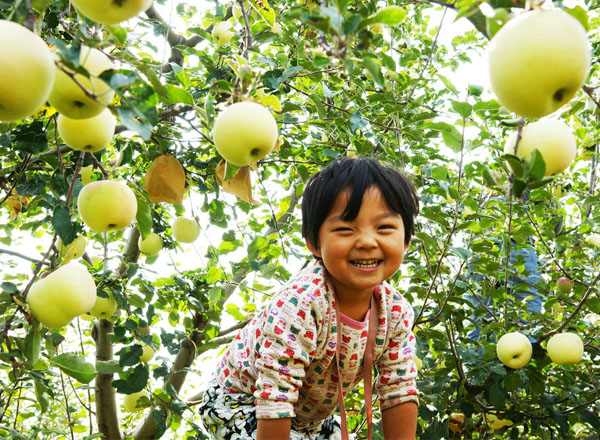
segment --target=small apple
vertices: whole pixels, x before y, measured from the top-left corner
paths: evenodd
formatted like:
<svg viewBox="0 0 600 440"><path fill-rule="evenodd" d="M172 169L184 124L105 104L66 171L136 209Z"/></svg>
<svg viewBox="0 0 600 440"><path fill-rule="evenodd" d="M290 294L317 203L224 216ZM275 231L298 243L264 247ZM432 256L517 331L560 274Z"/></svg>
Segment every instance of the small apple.
<svg viewBox="0 0 600 440"><path fill-rule="evenodd" d="M186 217L177 217L174 221L172 225L172 234L175 239L179 242L186 243L191 243L195 241L198 237L201 231L200 227L198 223L195 219Z"/></svg>
<svg viewBox="0 0 600 440"><path fill-rule="evenodd" d="M2 62L2 75L0 83L0 121L16 121L30 116L42 107L51 91L55 75L55 69L52 53L44 41L28 29L21 25L7 20L0 20L0 58Z"/></svg>
<svg viewBox="0 0 600 440"><path fill-rule="evenodd" d="M42 324L54 328L60 328L68 324L76 317L89 312L93 308L96 298L96 286L93 278L85 266L77 262L70 262L54 271L44 278L33 283L26 298L28 304L33 314Z"/></svg>
<svg viewBox="0 0 600 440"><path fill-rule="evenodd" d="M592 233L585 238L586 243L592 246L596 247L600 247L600 234Z"/></svg>
<svg viewBox="0 0 600 440"><path fill-rule="evenodd" d="M104 109L97 115L90 118L82 119L72 119L62 114L58 115L57 122L58 132L65 143L72 149L82 151L93 153L104 149L110 142L114 134L116 123L115 119L108 109Z"/></svg>
<svg viewBox="0 0 600 440"><path fill-rule="evenodd" d="M213 134L213 139L217 150L223 158L234 165L245 166L256 162L271 152L277 143L278 133L277 123L269 110L262 105L252 102L240 102L231 105L221 112L214 123Z"/></svg>
<svg viewBox="0 0 600 440"><path fill-rule="evenodd" d="M530 360L532 355L532 345L528 338L520 332L510 332L503 335L498 341L496 348L497 355L500 361L505 365L511 368L516 369L524 367Z"/></svg>
<svg viewBox="0 0 600 440"><path fill-rule="evenodd" d="M139 358L140 361L145 363L150 361L154 356L156 352L155 352L154 348L153 348L144 342L142 341L141 341L137 343L142 346L143 351Z"/></svg>
<svg viewBox="0 0 600 440"><path fill-rule="evenodd" d="M562 293L570 293L573 287L573 282L567 277L562 277L558 278L556 286L557 286L557 290Z"/></svg>
<svg viewBox="0 0 600 440"><path fill-rule="evenodd" d="M498 31L491 40L488 47L490 80L492 88L502 105L520 116L530 118L538 118L554 112L568 102L582 86L587 76L591 57L590 44L585 30L576 18L558 9L550 10L541 8L521 13L511 20Z"/></svg>
<svg viewBox="0 0 600 440"><path fill-rule="evenodd" d="M142 240L140 236L138 243L139 251L148 256L153 256L157 255L163 246L163 239L157 234L151 231L146 238Z"/></svg>
<svg viewBox="0 0 600 440"><path fill-rule="evenodd" d="M71 0L76 9L83 15L91 20L102 24L113 25L125 21L138 15L142 12L147 10L152 4L152 0L113 0L109 1L101 0Z"/></svg>
<svg viewBox="0 0 600 440"><path fill-rule="evenodd" d="M87 238L83 235L79 235L68 245L63 245L62 239L59 237L57 241L57 248L59 252L59 258L62 258L63 265L67 263L71 260L80 258L85 252L87 243Z"/></svg>
<svg viewBox="0 0 600 440"><path fill-rule="evenodd" d="M550 176L554 175L566 169L571 163L575 157L576 153L576 143L575 138L568 126L562 121L554 119L545 119L527 125L522 129L521 136L518 146L517 156L525 158L529 156L535 148L542 156L546 166L545 176ZM517 130L508 136L505 146L504 152L508 154L514 154L514 149L517 137Z"/></svg>
<svg viewBox="0 0 600 440"><path fill-rule="evenodd" d="M149 394L145 389L138 392L130 394L125 395L124 400L124 405L127 412L134 412L143 411L144 408L139 405L143 405L145 400L150 398Z"/></svg>
<svg viewBox="0 0 600 440"><path fill-rule="evenodd" d="M78 73L74 77L78 84L66 73L56 66L55 81L47 101L59 112L72 119L84 119L93 117L102 112L111 101L115 93L108 84L99 78L100 73L113 68L111 60L101 51L83 46L80 52L79 64L87 70L90 75L90 78ZM87 91L95 95L96 99L85 94L80 85L84 87Z"/></svg>
<svg viewBox="0 0 600 440"><path fill-rule="evenodd" d="M94 166L92 165L87 165L89 166L82 167L80 171L81 182L83 186L84 186L91 182L92 180L92 176L94 168Z"/></svg>
<svg viewBox="0 0 600 440"><path fill-rule="evenodd" d="M548 355L552 361L560 365L567 364L576 364L582 360L584 349L584 345L579 335L575 333L564 332L553 335L549 340L546 347Z"/></svg>
<svg viewBox="0 0 600 440"><path fill-rule="evenodd" d="M114 297L110 291L103 290L109 297L103 297L97 296L95 303L92 309L89 313L93 316L99 319L107 319L115 313L117 309L117 303Z"/></svg>
<svg viewBox="0 0 600 440"><path fill-rule="evenodd" d="M495 430L504 427L512 426L513 424L514 423L510 420L505 418L498 418L498 416L492 413L486 415L487 420L487 424L490 428Z"/></svg>
<svg viewBox="0 0 600 440"><path fill-rule="evenodd" d="M224 21L218 23L214 25L211 34L215 43L222 47L227 45L233 36L234 34L230 31L231 23Z"/></svg>
<svg viewBox="0 0 600 440"><path fill-rule="evenodd" d="M113 180L103 180L90 183L83 187L78 197L77 204L79 213L86 225L96 232L105 232L123 229L129 225L135 217L137 212L137 201L135 195L125 182Z"/></svg>

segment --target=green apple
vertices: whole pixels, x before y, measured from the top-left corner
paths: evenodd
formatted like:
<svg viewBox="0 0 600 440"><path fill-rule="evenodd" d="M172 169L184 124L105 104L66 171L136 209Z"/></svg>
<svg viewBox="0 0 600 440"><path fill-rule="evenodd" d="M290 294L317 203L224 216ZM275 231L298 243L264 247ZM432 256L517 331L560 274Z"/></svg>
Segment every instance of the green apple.
<svg viewBox="0 0 600 440"><path fill-rule="evenodd" d="M84 187L79 194L77 202L78 210L81 217L88 227L97 232L105 232L123 229L129 225L135 217L137 212L137 201L135 195L125 182L114 180L101 180L90 183Z"/></svg>
<svg viewBox="0 0 600 440"><path fill-rule="evenodd" d="M152 0L71 0L76 9L83 15L89 19L98 23L110 25L114 25L132 18L147 10L152 4Z"/></svg>
<svg viewBox="0 0 600 440"><path fill-rule="evenodd" d="M151 231L146 238L142 240L140 236L138 243L138 245L140 252L148 256L154 256L159 253L163 246L163 239L157 234Z"/></svg>
<svg viewBox="0 0 600 440"><path fill-rule="evenodd" d="M271 152L277 143L278 133L277 123L269 110L262 105L252 102L240 102L231 105L221 112L214 123L213 138L217 151L226 161L238 166L245 166L256 162Z"/></svg>
<svg viewBox="0 0 600 440"><path fill-rule="evenodd" d="M186 243L191 243L195 241L198 237L201 231L200 227L198 223L195 219L186 217L177 217L174 221L172 225L172 234L175 239L179 242Z"/></svg>
<svg viewBox="0 0 600 440"><path fill-rule="evenodd" d="M522 129L521 136L518 146L517 156L525 158L529 156L535 148L542 156L546 165L545 176L552 176L566 169L571 163L575 157L576 153L576 143L575 138L568 126L562 121L554 119L544 119L527 125ZM508 136L503 152L513 155L517 137L517 130Z"/></svg>
<svg viewBox="0 0 600 440"><path fill-rule="evenodd" d="M77 259L81 257L85 252L87 243L87 238L83 235L78 235L71 243L67 245L63 245L62 239L59 237L57 241L57 248L59 252L59 256L62 260L63 264L67 263L73 259Z"/></svg>
<svg viewBox="0 0 600 440"><path fill-rule="evenodd" d="M524 367L530 360L532 355L532 346L528 338L520 332L510 332L503 335L498 341L496 348L497 355L500 361L505 365L511 368L516 369Z"/></svg>
<svg viewBox="0 0 600 440"><path fill-rule="evenodd" d="M0 20L0 58L2 62L2 72L0 84L0 121L13 121L25 118L33 114L43 106L49 95L54 82L55 70L52 53L44 41L25 27L13 22L5 20Z"/></svg>
<svg viewBox="0 0 600 440"><path fill-rule="evenodd" d="M211 34L215 43L222 47L227 45L233 36L233 32L230 31L231 23L224 21L222 22L216 23L213 27Z"/></svg>
<svg viewBox="0 0 600 440"><path fill-rule="evenodd" d="M490 428L495 430L504 427L512 426L513 424L514 423L510 420L505 418L498 418L496 414L491 413L486 416L487 420L487 424Z"/></svg>
<svg viewBox="0 0 600 440"><path fill-rule="evenodd" d="M58 132L65 143L71 148L75 150L84 151L93 153L104 149L110 142L114 134L116 123L115 119L108 109L104 109L101 113L93 117L85 119L71 119L60 113L57 119Z"/></svg>
<svg viewBox="0 0 600 440"><path fill-rule="evenodd" d="M96 49L91 49L84 46L80 52L79 64L87 70L90 75L90 78L78 73L74 77L78 84L66 73L57 67L53 87L48 99L49 103L60 113L72 119L84 119L93 117L102 112L111 101L115 93L108 84L99 78L100 73L113 68L111 60L103 53ZM97 99L87 96L80 86L84 87L87 91L95 95Z"/></svg>
<svg viewBox="0 0 600 440"><path fill-rule="evenodd" d="M586 243L592 246L596 247L600 247L600 234L592 233L585 238Z"/></svg>
<svg viewBox="0 0 600 440"><path fill-rule="evenodd" d="M520 116L530 118L538 118L554 112L568 102L582 86L587 76L591 60L590 44L584 28L575 18L559 10L536 9L521 14L512 19L497 32L491 40L488 47L489 71L492 88L501 104Z"/></svg>
<svg viewBox="0 0 600 440"><path fill-rule="evenodd" d="M557 288L558 291L562 293L570 293L573 287L573 282L567 277L562 276L564 277L559 277L556 284Z"/></svg>
<svg viewBox="0 0 600 440"><path fill-rule="evenodd" d="M124 400L124 406L127 412L134 412L143 411L144 408L139 405L143 405L143 401L150 398L149 393L145 389L138 392L130 394L125 395Z"/></svg>
<svg viewBox="0 0 600 440"><path fill-rule="evenodd" d="M32 285L28 294L26 300L33 314L42 324L54 328L60 328L68 324L76 317L89 312L93 308L96 298L96 286L93 278L85 266L77 262L69 262L44 278L37 281Z"/></svg>
<svg viewBox="0 0 600 440"><path fill-rule="evenodd" d="M92 179L93 169L94 171L94 166L92 165L87 165L89 166L81 167L80 172L81 182L83 186L88 185L86 184L91 183Z"/></svg>
<svg viewBox="0 0 600 440"><path fill-rule="evenodd" d="M579 335L575 333L564 332L553 335L549 340L546 347L548 355L552 361L560 365L565 364L575 364L582 360L584 349L584 345Z"/></svg>
<svg viewBox="0 0 600 440"><path fill-rule="evenodd" d="M117 309L117 304L116 300L110 291L103 290L109 297L103 297L97 296L95 303L92 309L89 313L93 316L99 319L107 319L115 313Z"/></svg>
<svg viewBox="0 0 600 440"><path fill-rule="evenodd" d="M144 342L142 341L138 342L138 344L142 346L143 351L139 359L142 362L149 362L154 356L156 352L153 348Z"/></svg>

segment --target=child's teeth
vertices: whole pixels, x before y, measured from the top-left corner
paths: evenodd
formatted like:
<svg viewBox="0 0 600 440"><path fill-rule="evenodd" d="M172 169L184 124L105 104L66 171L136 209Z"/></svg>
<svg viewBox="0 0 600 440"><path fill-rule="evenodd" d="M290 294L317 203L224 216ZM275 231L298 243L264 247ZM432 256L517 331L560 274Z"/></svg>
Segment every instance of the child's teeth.
<svg viewBox="0 0 600 440"><path fill-rule="evenodd" d="M360 261L355 261L354 264L359 267L374 267L378 264L378 260L362 260Z"/></svg>

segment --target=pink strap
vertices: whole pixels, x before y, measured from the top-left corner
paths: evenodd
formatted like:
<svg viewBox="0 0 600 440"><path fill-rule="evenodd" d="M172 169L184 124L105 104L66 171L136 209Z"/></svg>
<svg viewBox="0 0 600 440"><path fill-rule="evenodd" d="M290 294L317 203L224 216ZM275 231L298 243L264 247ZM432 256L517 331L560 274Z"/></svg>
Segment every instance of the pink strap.
<svg viewBox="0 0 600 440"><path fill-rule="evenodd" d="M363 362L364 394L367 419L368 440L372 440L372 371L375 336L377 328L377 303L374 296L372 294L368 328L367 341ZM335 360L337 369L338 379L338 402L340 410L342 436L342 440L349 440L346 415L344 401L344 396L342 386L342 378L339 365L341 341L341 328L340 315L336 299L335 303L337 344L336 345L336 356Z"/></svg>

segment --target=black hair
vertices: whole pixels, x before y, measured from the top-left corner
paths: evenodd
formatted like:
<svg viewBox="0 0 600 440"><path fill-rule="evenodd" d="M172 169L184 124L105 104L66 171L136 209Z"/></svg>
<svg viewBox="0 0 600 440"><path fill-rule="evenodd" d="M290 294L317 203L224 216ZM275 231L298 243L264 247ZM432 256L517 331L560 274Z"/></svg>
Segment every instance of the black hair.
<svg viewBox="0 0 600 440"><path fill-rule="evenodd" d="M407 176L399 170L388 164L384 164L373 158L363 157L343 157L334 160L310 178L303 193L302 210L302 236L315 248L319 248L319 229L329 214L339 194L347 190L349 191L348 203L342 215L343 221L351 221L358 216L364 194L370 187L375 186L379 189L389 209L393 212L402 215L405 231L405 243L408 244L414 232L414 219L419 211L419 200L415 188Z"/></svg>

